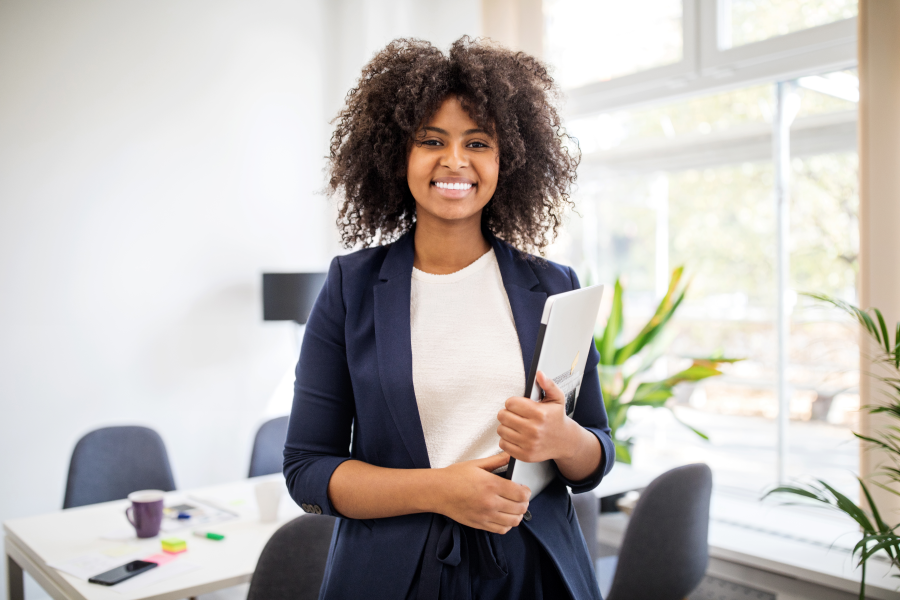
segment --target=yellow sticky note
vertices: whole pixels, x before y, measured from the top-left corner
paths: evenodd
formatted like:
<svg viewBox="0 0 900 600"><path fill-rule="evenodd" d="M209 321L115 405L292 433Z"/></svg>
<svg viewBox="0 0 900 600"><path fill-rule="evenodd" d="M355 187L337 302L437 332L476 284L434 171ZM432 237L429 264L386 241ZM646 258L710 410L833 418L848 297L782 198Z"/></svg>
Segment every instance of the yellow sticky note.
<svg viewBox="0 0 900 600"><path fill-rule="evenodd" d="M184 540L177 538L170 538L161 540L162 550L167 553L174 554L183 552L187 550L186 543Z"/></svg>

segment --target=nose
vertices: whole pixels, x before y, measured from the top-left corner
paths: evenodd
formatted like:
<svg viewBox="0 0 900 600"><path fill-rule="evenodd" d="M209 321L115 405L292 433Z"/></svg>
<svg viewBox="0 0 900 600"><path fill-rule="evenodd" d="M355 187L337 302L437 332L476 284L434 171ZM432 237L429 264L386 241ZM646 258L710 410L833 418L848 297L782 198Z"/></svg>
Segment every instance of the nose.
<svg viewBox="0 0 900 600"><path fill-rule="evenodd" d="M441 166L446 167L453 171L454 171L464 168L468 165L468 160L463 145L460 143L451 143L446 146L446 150L443 154L441 161Z"/></svg>

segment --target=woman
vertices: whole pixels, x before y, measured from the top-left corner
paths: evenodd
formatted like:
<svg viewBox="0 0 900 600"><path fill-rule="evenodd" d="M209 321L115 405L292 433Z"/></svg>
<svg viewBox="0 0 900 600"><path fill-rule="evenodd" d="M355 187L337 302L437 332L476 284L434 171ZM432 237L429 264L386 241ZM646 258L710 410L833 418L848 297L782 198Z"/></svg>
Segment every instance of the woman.
<svg viewBox="0 0 900 600"><path fill-rule="evenodd" d="M565 485L577 493L592 490L613 464L614 453L598 383L596 350L592 348L573 418L566 417L562 394L551 380L537 376L547 398L540 404L521 397L546 296L579 287L573 270L524 253L544 248L558 229L578 161L567 153L556 112L547 101L554 87L544 67L532 57L461 38L446 56L425 42L398 39L368 64L340 115L330 148L331 193L343 192L338 221L345 245L369 247L335 259L306 326L285 453L285 474L292 497L307 511L338 516L320 598L600 598L591 563ZM534 498L525 487L491 473L506 465L510 456L527 461L553 460L559 476Z"/></svg>

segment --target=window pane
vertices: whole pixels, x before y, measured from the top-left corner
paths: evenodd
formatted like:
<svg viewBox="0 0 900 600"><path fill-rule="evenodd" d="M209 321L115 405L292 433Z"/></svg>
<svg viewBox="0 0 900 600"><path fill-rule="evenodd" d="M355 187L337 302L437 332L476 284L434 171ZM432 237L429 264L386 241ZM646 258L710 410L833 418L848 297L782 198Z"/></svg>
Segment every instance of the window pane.
<svg viewBox="0 0 900 600"><path fill-rule="evenodd" d="M615 0L545 0L543 4L545 25L544 57L554 69L553 74L558 83L565 88L571 88L681 61L683 55L682 0L643 0L639 2L623 2Z"/></svg>
<svg viewBox="0 0 900 600"><path fill-rule="evenodd" d="M626 286L624 309L626 324L619 346L630 340L652 316L671 268L684 264L692 287L669 327L663 357L640 380L656 382L690 365L690 358L718 354L746 359L722 368L723 375L692 385L680 385L669 405L673 411L631 407L622 435L632 436L634 465L654 469L703 460L715 470L716 486L741 489L756 496L775 481L777 454L777 334L775 326L775 224L771 146L756 139L771 132L772 85L763 85L648 109L620 112L567 123L567 129L578 137L585 154L574 198L579 214L569 218L562 241L551 249L550 257L574 265L583 281L611 283L620 275ZM793 297L789 358L790 412L788 476L823 478L851 497L856 495L859 447L851 431L859 404L858 333L843 315L799 294L803 291L826 293L856 303L858 239L857 157L854 151L795 157L792 162L790 287ZM830 127L823 114L855 111L855 73L845 72L798 85L795 128ZM647 168L635 157L644 151L681 165L685 140L711 149L695 156L709 166ZM739 143L754 145L755 158L742 162L720 158L717 149ZM677 421L675 417L710 435L707 443Z"/></svg>
<svg viewBox="0 0 900 600"><path fill-rule="evenodd" d="M792 399L791 449L788 465L788 475L820 478L841 485L844 492L852 498L858 488L852 474L858 471L859 445L849 431L855 426L859 404L859 367L858 328L839 311L825 307L819 302L800 296L794 308L791 320L790 359L787 376L793 388ZM858 244L858 173L856 152L796 158L792 161L791 224L791 288L825 293L857 304Z"/></svg>
<svg viewBox="0 0 900 600"><path fill-rule="evenodd" d="M720 32L720 45L723 49L738 46L853 17L857 15L857 0L727 0L719 5L726 11L725 30Z"/></svg>
<svg viewBox="0 0 900 600"><path fill-rule="evenodd" d="M844 111L854 111L858 110L859 92L859 82L856 69L802 77L797 80L796 92L799 96L800 102L797 118L801 119L807 116Z"/></svg>
<svg viewBox="0 0 900 600"><path fill-rule="evenodd" d="M609 150L620 146L647 141L671 139L681 136L704 135L722 132L739 125L752 124L764 124L771 121L772 90L770 85L761 85L642 110L621 111L578 119L567 123L567 131L578 140L582 151L586 154L599 150Z"/></svg>

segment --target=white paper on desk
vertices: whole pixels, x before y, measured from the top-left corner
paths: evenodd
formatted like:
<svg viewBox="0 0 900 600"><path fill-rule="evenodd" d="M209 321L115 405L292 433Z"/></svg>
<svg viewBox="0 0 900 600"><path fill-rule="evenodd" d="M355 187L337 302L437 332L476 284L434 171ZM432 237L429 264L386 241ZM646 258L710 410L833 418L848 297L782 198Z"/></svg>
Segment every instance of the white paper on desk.
<svg viewBox="0 0 900 600"><path fill-rule="evenodd" d="M160 582L200 568L199 565L188 562L183 559L179 559L145 572L111 587L112 590L122 593L127 593L145 588Z"/></svg>
<svg viewBox="0 0 900 600"><path fill-rule="evenodd" d="M48 563L48 566L74 576L85 581L92 577L103 573L138 559L148 553L144 550L131 555L111 557L99 552L87 553L65 561Z"/></svg>
<svg viewBox="0 0 900 600"><path fill-rule="evenodd" d="M235 519L239 517L239 513L234 510L225 508L218 505L214 502L188 495L187 502L193 502L200 505L199 509L199 514L196 514L187 519L175 519L167 517L162 520L161 527L161 532L166 533L171 533L193 528L202 527Z"/></svg>

